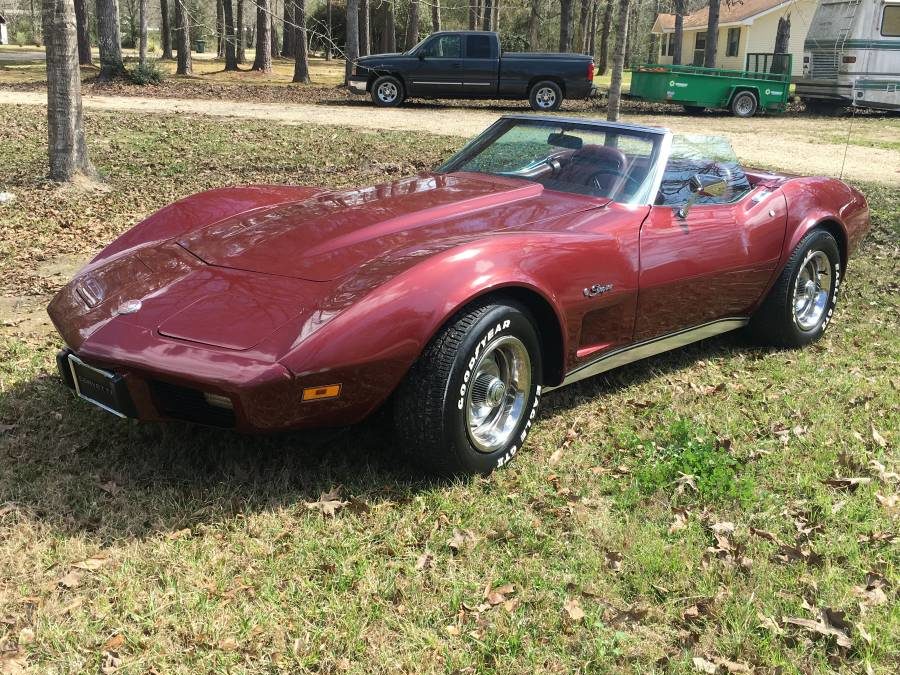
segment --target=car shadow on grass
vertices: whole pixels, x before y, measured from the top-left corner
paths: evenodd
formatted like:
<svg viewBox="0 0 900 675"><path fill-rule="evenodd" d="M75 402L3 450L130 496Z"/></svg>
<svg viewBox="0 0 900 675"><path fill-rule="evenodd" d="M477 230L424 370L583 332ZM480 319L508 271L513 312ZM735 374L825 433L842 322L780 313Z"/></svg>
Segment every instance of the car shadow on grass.
<svg viewBox="0 0 900 675"><path fill-rule="evenodd" d="M430 478L413 469L400 455L391 437L391 417L386 408L362 424L340 429L255 436L178 423L144 424L114 418L73 397L52 372L1 391L0 405L0 507L10 504L65 536L83 532L106 543L170 533L255 512L305 507L339 485L341 497L370 508L386 502L406 504L422 491L449 489L454 481ZM699 359L743 353L748 349L740 337L728 334L620 368L544 396L539 420L563 414L575 406L689 367ZM518 462L537 461L526 451Z"/></svg>

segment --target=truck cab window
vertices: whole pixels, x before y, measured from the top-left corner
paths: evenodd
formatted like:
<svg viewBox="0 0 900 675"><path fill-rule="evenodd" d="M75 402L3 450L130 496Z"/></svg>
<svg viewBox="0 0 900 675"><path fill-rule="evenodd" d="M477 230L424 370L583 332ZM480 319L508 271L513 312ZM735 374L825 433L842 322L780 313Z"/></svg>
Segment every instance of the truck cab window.
<svg viewBox="0 0 900 675"><path fill-rule="evenodd" d="M461 58L461 40L459 35L442 35L430 40L423 45L419 52L420 55L431 58Z"/></svg>
<svg viewBox="0 0 900 675"><path fill-rule="evenodd" d="M483 58L485 59L493 57L492 41L489 35L469 35L466 39L466 58Z"/></svg>

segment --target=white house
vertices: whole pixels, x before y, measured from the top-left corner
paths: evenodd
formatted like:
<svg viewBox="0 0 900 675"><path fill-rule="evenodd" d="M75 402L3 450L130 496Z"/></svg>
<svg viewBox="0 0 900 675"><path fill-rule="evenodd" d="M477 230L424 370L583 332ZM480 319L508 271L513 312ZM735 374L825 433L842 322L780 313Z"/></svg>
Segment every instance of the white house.
<svg viewBox="0 0 900 675"><path fill-rule="evenodd" d="M815 13L818 0L744 0L729 7L725 2L721 2L717 47L716 65L721 68L741 70L745 67L747 53L773 53L779 17L790 15L791 24L789 50L793 57L792 76L799 77L803 72L803 46L810 24ZM702 65L707 38L708 6L684 17L682 49L682 63ZM659 14L651 30L653 34L661 35L659 64L671 64L674 52L675 14Z"/></svg>

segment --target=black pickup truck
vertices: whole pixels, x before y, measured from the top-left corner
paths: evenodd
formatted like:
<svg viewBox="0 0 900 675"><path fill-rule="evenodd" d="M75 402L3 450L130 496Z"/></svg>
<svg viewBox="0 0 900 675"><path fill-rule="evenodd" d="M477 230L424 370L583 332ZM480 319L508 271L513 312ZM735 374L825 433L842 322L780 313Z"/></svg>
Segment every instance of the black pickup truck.
<svg viewBox="0 0 900 675"><path fill-rule="evenodd" d="M479 31L435 32L405 53L364 56L358 59L349 80L349 87L354 93L369 94L376 105L387 107L399 106L407 97L426 98L455 98L528 99L533 109L540 111L557 110L564 98L585 98L592 92L594 68L592 56L564 53L502 53L498 33Z"/></svg>

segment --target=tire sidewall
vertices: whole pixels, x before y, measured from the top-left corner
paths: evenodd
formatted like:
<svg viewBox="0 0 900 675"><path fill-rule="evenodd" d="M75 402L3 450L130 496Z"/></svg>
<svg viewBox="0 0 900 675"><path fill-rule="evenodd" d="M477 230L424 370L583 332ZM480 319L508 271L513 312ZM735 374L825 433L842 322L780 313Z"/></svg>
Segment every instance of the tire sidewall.
<svg viewBox="0 0 900 675"><path fill-rule="evenodd" d="M752 92L742 91L736 94L732 103L732 111L735 116L742 118L748 118L754 116L758 109L758 102L756 97ZM741 98L746 96L748 96L753 100L754 104L752 111L746 114L740 113L737 109L737 103Z"/></svg>
<svg viewBox="0 0 900 675"><path fill-rule="evenodd" d="M403 84L397 77L386 75L378 78L373 82L371 92L372 99L376 106L383 107L397 107L404 101L405 95ZM398 92L397 98L392 102L388 103L381 100L377 93L379 86L386 82L393 82L397 88Z"/></svg>
<svg viewBox="0 0 900 675"><path fill-rule="evenodd" d="M799 344L808 344L817 340L822 336L832 320L843 275L840 255L837 243L830 234L822 230L817 230L805 236L792 260L790 271L790 281L788 285L784 319ZM823 318L818 325L809 330L804 330L797 324L793 306L793 302L802 267L812 251L821 251L827 256L832 268L832 283Z"/></svg>
<svg viewBox="0 0 900 675"><path fill-rule="evenodd" d="M529 103L533 110L540 112L549 112L559 110L563 99L561 88L555 82L549 81L541 81L534 84L529 92ZM537 104L536 97L539 90L545 87L550 87L555 91L556 97L556 101L554 105L550 107L542 107Z"/></svg>
<svg viewBox="0 0 900 675"><path fill-rule="evenodd" d="M510 305L494 305L473 325L458 348L448 381L443 408L445 443L450 452L454 453L467 472L486 474L509 463L522 447L535 421L540 400L542 368L540 342L532 320L525 309ZM478 357L496 341L511 334L521 340L528 352L531 360L531 390L527 398L523 416L506 445L492 453L479 452L472 443L467 432L466 409L466 396Z"/></svg>

